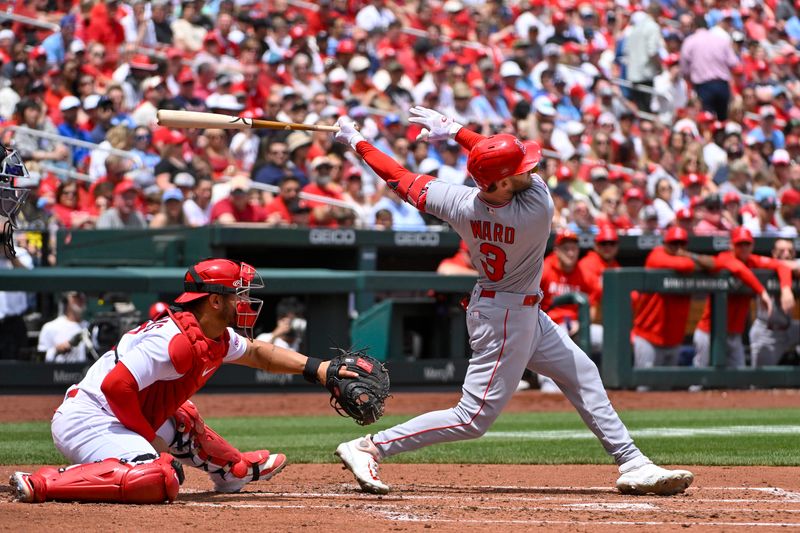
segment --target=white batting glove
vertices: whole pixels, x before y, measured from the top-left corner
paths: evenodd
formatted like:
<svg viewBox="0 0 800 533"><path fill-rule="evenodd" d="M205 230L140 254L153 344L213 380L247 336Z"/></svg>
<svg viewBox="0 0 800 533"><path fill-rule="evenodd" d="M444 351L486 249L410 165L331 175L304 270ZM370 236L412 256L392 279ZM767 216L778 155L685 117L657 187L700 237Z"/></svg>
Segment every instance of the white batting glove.
<svg viewBox="0 0 800 533"><path fill-rule="evenodd" d="M436 111L420 106L414 106L408 111L412 115L409 119L409 122L419 124L424 127L415 140L438 141L453 139L462 126L454 121L454 119L446 117L442 114Z"/></svg>
<svg viewBox="0 0 800 533"><path fill-rule="evenodd" d="M365 139L362 134L357 130L357 123L347 116L343 116L338 119L336 124L339 128L339 131L335 134L334 139L336 141L350 146L355 150L357 143Z"/></svg>

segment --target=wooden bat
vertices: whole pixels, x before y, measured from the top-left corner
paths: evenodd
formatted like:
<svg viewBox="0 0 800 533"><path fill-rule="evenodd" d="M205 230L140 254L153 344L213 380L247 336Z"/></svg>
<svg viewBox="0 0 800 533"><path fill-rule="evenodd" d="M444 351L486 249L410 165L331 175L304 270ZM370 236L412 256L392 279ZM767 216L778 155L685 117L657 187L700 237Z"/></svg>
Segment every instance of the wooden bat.
<svg viewBox="0 0 800 533"><path fill-rule="evenodd" d="M162 110L157 110L157 123L161 126L172 128L191 128L206 129L210 128L243 130L248 129L270 129L339 132L338 126L314 125L254 119L214 113L198 112L178 110Z"/></svg>

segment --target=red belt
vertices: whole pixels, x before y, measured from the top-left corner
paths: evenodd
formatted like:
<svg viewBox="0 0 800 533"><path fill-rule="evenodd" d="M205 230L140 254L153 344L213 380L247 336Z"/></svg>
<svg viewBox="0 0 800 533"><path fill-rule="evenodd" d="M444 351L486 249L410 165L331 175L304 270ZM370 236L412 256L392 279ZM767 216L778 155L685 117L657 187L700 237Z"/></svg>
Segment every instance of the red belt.
<svg viewBox="0 0 800 533"><path fill-rule="evenodd" d="M540 297L537 293L534 295L526 295L523 297L522 304L524 306L529 306L533 307L539 303ZM479 296L485 298L495 298L497 292L490 290L482 289Z"/></svg>

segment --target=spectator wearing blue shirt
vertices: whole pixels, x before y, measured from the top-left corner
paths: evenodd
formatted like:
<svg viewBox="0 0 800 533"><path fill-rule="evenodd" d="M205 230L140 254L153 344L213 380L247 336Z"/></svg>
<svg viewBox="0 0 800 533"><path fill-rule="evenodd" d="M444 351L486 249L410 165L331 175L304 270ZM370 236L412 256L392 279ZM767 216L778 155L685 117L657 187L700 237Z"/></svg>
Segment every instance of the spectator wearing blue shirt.
<svg viewBox="0 0 800 533"><path fill-rule="evenodd" d="M63 17L60 22L60 31L54 33L49 36L41 43L46 53L48 64L64 64L66 52L70 50L71 44L75 41L83 43L74 37L76 22L76 16L71 14Z"/></svg>
<svg viewBox="0 0 800 533"><path fill-rule="evenodd" d="M62 98L59 105L63 121L57 128L58 134L73 139L90 142L90 137L88 133L77 126L77 120L78 112L81 107L81 102L77 97L69 95ZM80 168L86 161L86 159L89 155L89 149L72 145L70 148L71 152L72 166Z"/></svg>
<svg viewBox="0 0 800 533"><path fill-rule="evenodd" d="M383 210L388 211L391 215L392 225L391 229L402 231L425 231L427 227L419 211L414 207L406 203L389 188L387 186L384 190L384 196L372 207L373 217Z"/></svg>
<svg viewBox="0 0 800 533"><path fill-rule="evenodd" d="M470 102L474 115L482 122L487 122L491 124L501 124L511 120L511 114L506 101L502 93L500 84L495 81L491 81L486 88L486 94L480 94L474 97Z"/></svg>
<svg viewBox="0 0 800 533"><path fill-rule="evenodd" d="M748 132L747 137L752 139L760 143L771 142L776 150L785 148L785 137L782 131L776 128L775 123L776 111L773 105L765 105L760 108L759 113L761 120L761 124Z"/></svg>

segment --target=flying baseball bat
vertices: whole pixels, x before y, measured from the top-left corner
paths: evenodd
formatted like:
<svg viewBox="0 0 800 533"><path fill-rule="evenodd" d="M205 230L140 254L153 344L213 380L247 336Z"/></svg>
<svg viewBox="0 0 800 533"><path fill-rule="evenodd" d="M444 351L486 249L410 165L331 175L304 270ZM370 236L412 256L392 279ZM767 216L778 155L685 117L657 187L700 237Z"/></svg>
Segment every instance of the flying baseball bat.
<svg viewBox="0 0 800 533"><path fill-rule="evenodd" d="M157 121L160 126L175 128L191 128L206 129L210 128L243 130L248 129L267 129L300 130L334 132L339 132L338 126L318 125L313 125L298 123L290 123L232 116L222 114L176 110L157 110Z"/></svg>

